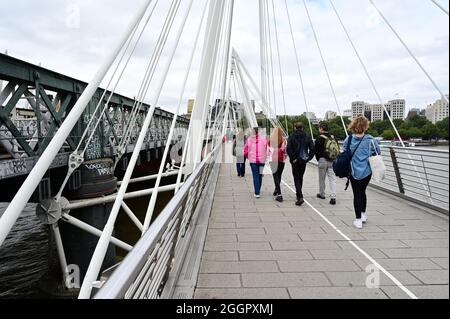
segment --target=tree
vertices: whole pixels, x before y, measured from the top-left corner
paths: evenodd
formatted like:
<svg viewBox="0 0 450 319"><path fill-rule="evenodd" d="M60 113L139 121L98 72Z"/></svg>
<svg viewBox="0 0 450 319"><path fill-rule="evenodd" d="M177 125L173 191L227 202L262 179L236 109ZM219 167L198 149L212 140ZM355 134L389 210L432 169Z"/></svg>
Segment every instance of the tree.
<svg viewBox="0 0 450 319"><path fill-rule="evenodd" d="M439 138L440 132L440 130L434 125L430 123L423 127L423 138L429 140L435 139Z"/></svg>
<svg viewBox="0 0 450 319"><path fill-rule="evenodd" d="M407 129L401 128L403 129L399 129L399 133L402 138L402 139L406 140L411 138L410 131Z"/></svg>
<svg viewBox="0 0 450 319"><path fill-rule="evenodd" d="M436 123L436 127L438 128L440 132L440 136L439 137L444 139L449 140L449 119L447 116L447 118L440 122Z"/></svg>
<svg viewBox="0 0 450 319"><path fill-rule="evenodd" d="M384 131L392 129L392 127L391 123L387 120L385 121L376 121L371 123L371 129L377 131L379 135L382 135Z"/></svg>
<svg viewBox="0 0 450 319"><path fill-rule="evenodd" d="M414 116L405 122L405 126L408 128L422 128L426 125L431 123L426 117L418 115L416 115Z"/></svg>
<svg viewBox="0 0 450 319"><path fill-rule="evenodd" d="M396 135L396 133L392 130L385 130L382 135L384 139L388 140L392 140L395 139Z"/></svg>
<svg viewBox="0 0 450 319"><path fill-rule="evenodd" d="M416 127L414 127L407 130L409 138L422 138L424 134L422 130Z"/></svg>

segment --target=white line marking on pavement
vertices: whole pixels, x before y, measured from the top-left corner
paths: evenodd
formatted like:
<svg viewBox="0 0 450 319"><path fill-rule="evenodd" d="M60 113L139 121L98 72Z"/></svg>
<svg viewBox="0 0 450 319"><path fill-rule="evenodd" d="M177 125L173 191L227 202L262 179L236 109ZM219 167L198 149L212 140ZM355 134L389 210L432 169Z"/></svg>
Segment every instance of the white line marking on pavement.
<svg viewBox="0 0 450 319"><path fill-rule="evenodd" d="M347 241L354 247L375 266L381 271L401 289L412 299L420 299L408 289L397 279L383 267L373 258L355 243L346 235L340 230L329 220L319 211L307 201L304 202L312 209L327 223ZM283 184L288 188L295 194L297 193L292 187L283 180Z"/></svg>

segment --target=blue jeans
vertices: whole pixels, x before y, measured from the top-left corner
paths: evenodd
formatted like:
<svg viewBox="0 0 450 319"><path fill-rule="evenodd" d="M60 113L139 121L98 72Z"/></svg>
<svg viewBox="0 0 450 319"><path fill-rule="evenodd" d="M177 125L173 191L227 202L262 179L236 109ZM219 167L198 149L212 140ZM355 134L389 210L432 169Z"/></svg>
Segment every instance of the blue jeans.
<svg viewBox="0 0 450 319"><path fill-rule="evenodd" d="M253 164L252 162L251 167L253 176L253 180L255 191L255 195L257 195L257 196L261 195L261 191L263 180L263 171L265 164Z"/></svg>

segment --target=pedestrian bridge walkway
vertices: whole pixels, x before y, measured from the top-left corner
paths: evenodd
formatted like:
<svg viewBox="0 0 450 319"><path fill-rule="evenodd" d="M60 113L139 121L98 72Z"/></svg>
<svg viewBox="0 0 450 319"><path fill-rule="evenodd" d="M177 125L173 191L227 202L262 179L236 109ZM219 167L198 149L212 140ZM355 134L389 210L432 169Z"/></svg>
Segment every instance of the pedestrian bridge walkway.
<svg viewBox="0 0 450 319"><path fill-rule="evenodd" d="M449 222L447 217L389 194L372 189L368 191L368 208L369 222L363 230L357 230L352 225L354 218L351 190L344 192L344 180L338 181L338 204L334 206L329 205L329 200L325 201L315 198L318 191L318 172L315 166L309 166L305 176L304 195L307 202L301 208L294 206L295 198L290 168L286 168L284 176L286 182L283 186L284 203L275 202L272 197L273 189L272 176L265 175L262 199L254 199L252 180L249 168L245 179L236 177L235 166L222 163L208 224L205 244L197 244L197 253L191 250L189 254L198 255L197 264L187 257L191 269L187 275L185 266L178 283L183 282L183 276L191 278L196 285L187 289L181 285L175 289L174 298L221 299L280 299L337 298L349 299L362 298L449 298ZM375 271L380 268L378 285Z"/></svg>

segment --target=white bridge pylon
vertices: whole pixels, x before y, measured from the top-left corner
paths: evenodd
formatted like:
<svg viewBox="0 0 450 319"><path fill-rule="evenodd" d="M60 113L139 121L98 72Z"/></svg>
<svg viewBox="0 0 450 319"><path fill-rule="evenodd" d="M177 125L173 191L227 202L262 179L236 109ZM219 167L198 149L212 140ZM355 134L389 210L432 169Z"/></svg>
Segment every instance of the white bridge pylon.
<svg viewBox="0 0 450 319"><path fill-rule="evenodd" d="M92 289L102 284L97 282L107 249L111 243L127 251L133 250L132 246L112 236L119 212L125 212L142 236L152 229L151 223L159 193L172 191L179 192L187 178L212 157L219 148L228 129L235 131L243 128L239 115L243 114L251 129L259 126L252 101L255 101L273 127L279 127L288 135L286 103L279 43L279 33L274 0L259 0L260 59L261 83L257 83L236 50L232 48L233 40L233 21L235 14L235 0L171 0L169 6L164 6L163 1L145 0L95 75L0 219L0 246L2 245L39 184L73 129L82 116L88 104L103 81L109 82L102 100L111 86L113 92L121 81L143 35L156 13L164 14L166 18L142 79L136 86L138 92L136 104L131 111L124 135L120 141L116 141L120 155L125 155L132 131L136 129L139 133L124 179L120 182L116 193L108 197L78 202L70 202L62 197L63 190L72 173L84 163L84 151L72 153L66 179L50 206L60 214L60 222L64 221L82 229L100 238L82 286L79 298L92 298ZM154 113L163 94L173 67L173 62L183 43L195 43L191 49L174 117L158 174L137 179L131 179L141 151L152 124ZM114 203L109 219L104 229L97 229L70 216L70 211L104 203ZM189 129L181 141L177 140L177 118L185 101L186 89L189 81L195 81L196 93ZM309 118L309 102L305 89L301 55L298 53L288 0L281 5L286 11L292 43L292 53L295 57L299 80L298 98L304 101L304 108ZM368 69L334 3L328 0L355 53L357 59L364 71L375 94L382 104L382 97ZM306 1L303 1L320 55L343 126L346 131L338 96L319 42L320 36L316 33ZM94 113L99 120L91 120L77 150L86 150L109 103L102 108L99 102ZM151 196L145 216L145 220L141 221L126 203L126 199ZM51 227L56 241L64 282L67 276L67 263L57 221ZM382 13L378 11L419 67L442 96L446 99L430 74L409 48ZM180 165L166 166L172 140L179 142L183 151ZM154 188L132 193L128 192L129 185L144 180L157 180ZM283 98L285 126L280 123L277 112L277 91L281 88ZM145 115L143 123L135 123L141 107L151 91L151 106ZM186 38L186 25L197 27L194 41ZM160 186L165 176L178 176L175 185ZM198 58L200 63L198 79L191 80L192 67ZM194 16L192 8L199 3L203 11L201 17ZM278 57L280 76L276 79L274 69ZM389 115L392 126L405 147L393 120ZM157 74L157 67L162 65L162 71ZM313 134L312 124L309 120L311 134ZM432 0L437 5L448 14L437 2ZM241 109L237 109L235 103L240 105ZM121 158L115 158L116 165ZM277 54L272 51L275 46ZM112 72L111 78L106 77Z"/></svg>

